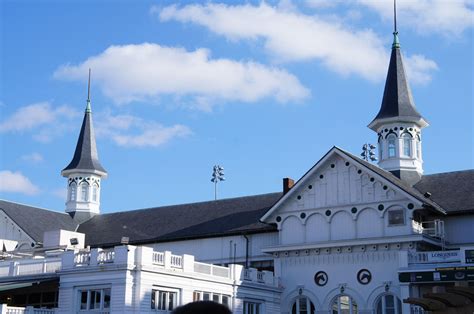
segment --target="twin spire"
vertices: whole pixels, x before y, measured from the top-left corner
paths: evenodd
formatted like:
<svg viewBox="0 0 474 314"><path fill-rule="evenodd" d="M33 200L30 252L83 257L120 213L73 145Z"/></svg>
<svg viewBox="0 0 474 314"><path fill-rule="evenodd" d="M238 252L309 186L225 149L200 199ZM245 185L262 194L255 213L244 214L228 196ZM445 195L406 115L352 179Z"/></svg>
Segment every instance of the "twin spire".
<svg viewBox="0 0 474 314"><path fill-rule="evenodd" d="M377 115L368 127L377 132L380 125L389 121L412 122L419 123L421 128L427 126L428 124L417 110L413 98L407 79L402 57L398 35L396 16L396 1L394 1L394 30L393 35L394 37L389 65L381 107Z"/></svg>
<svg viewBox="0 0 474 314"><path fill-rule="evenodd" d="M93 173L102 176L107 176L107 171L102 166L99 161L97 150L93 125L90 98L90 81L91 71L89 68L88 93L87 102L83 121L73 158L69 165L62 170L61 174L66 177L70 174L79 172L86 173Z"/></svg>

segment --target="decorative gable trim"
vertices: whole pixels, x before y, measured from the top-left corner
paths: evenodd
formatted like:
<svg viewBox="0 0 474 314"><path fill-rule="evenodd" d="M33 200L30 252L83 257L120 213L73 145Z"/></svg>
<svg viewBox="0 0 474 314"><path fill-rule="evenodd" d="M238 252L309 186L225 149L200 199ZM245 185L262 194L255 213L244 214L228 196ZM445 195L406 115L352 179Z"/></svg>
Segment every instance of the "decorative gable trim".
<svg viewBox="0 0 474 314"><path fill-rule="evenodd" d="M266 223L275 223L274 219L270 219L283 205L292 201L297 203L295 208L298 213L303 210L304 206L302 197L303 191L309 191L313 189L313 183L309 182L309 178L317 177L322 180L324 177L323 173L318 177L318 171L335 156L342 158L345 162L345 166L356 166L358 174L362 176L361 180L365 178L371 182L382 182L379 189L388 191L393 190L400 193L404 197L408 199L416 208L424 207L426 203L417 194L409 192L404 186L399 185L373 170L362 161L337 147L333 147L307 172L297 181L290 191L282 196L277 202L260 220ZM373 200L362 200L356 201L352 200L348 202L355 205L361 205L373 202ZM315 209L321 209L328 206L314 204L310 207L315 207ZM336 166L331 163L330 167L334 168ZM337 207L337 205L330 205L330 207ZM275 222L279 223L278 218ZM375 189L372 193L376 193Z"/></svg>

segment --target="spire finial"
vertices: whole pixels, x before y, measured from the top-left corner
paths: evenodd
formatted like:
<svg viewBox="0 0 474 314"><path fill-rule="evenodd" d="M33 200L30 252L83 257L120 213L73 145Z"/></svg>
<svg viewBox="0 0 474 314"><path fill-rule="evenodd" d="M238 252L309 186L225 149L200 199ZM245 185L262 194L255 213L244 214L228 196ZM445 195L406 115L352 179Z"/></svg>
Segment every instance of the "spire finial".
<svg viewBox="0 0 474 314"><path fill-rule="evenodd" d="M88 94L87 98L86 113L90 113L91 112L90 97L90 88L91 74L91 70L89 67L88 87Z"/></svg>
<svg viewBox="0 0 474 314"><path fill-rule="evenodd" d="M400 48L400 45L398 37L397 22L397 15L396 4L396 0L394 0L394 33L393 31L394 38L392 46L392 49Z"/></svg>

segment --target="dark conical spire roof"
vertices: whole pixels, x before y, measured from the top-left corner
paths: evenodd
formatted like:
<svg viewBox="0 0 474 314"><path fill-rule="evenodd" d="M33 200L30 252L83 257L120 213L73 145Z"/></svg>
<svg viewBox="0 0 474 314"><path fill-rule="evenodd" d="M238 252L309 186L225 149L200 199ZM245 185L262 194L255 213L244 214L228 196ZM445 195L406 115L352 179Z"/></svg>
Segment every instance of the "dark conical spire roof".
<svg viewBox="0 0 474 314"><path fill-rule="evenodd" d="M92 116L89 93L88 94L87 104L82 125L76 147L74 155L72 160L67 167L62 170L62 175L66 176L71 173L80 171L96 173L103 176L107 176L107 171L102 166L99 161L97 150L93 125L92 120Z"/></svg>
<svg viewBox="0 0 474 314"><path fill-rule="evenodd" d="M400 49L400 45L398 39L398 32L395 31L390 60L385 86L381 107L377 115L368 126L376 132L381 123L393 121L408 122L418 122L422 128L428 124L416 109L410 88L407 80L403 62L403 58Z"/></svg>

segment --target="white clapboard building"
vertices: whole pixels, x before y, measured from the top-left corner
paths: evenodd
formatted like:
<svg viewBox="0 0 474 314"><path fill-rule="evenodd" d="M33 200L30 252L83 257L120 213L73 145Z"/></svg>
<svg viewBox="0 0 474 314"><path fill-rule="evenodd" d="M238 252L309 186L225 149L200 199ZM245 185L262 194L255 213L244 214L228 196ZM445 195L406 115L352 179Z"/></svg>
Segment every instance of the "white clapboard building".
<svg viewBox="0 0 474 314"><path fill-rule="evenodd" d="M378 141L379 161L377 166L336 146L332 148L299 180L284 179L282 192L213 201L100 214L100 199L102 181L108 174L99 161L95 140L90 102L88 101L73 160L61 171L67 182L68 196L64 213L8 201L0 201L0 313L168 313L178 306L196 300L212 300L226 305L235 313L251 314L274 313L310 314L321 313L421 313L424 309L442 309L454 306L468 306L474 299L474 170L423 175L422 130L429 124L416 109L406 77L398 39L395 33L381 109L369 125Z"/></svg>

